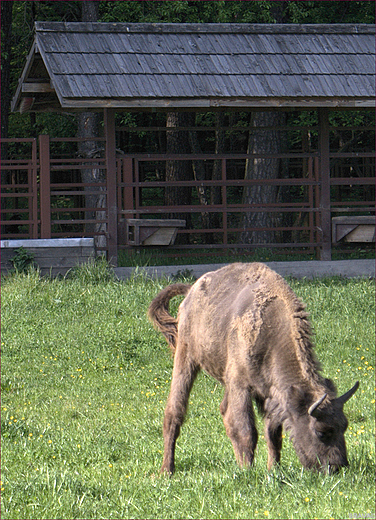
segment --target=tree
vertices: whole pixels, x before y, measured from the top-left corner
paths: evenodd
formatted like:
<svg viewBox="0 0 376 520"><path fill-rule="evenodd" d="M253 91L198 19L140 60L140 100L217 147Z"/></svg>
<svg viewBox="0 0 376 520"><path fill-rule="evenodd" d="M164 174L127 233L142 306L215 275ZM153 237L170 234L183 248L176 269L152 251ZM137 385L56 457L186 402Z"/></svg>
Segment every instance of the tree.
<svg viewBox="0 0 376 520"><path fill-rule="evenodd" d="M249 131L248 154L277 154L281 152L281 132L276 128L280 126L284 118L284 114L274 111L251 114L251 126L256 129ZM277 224L277 218L275 214L264 210L249 211L244 213L243 224L244 230L241 235L241 241L245 244L266 244L275 242L275 234L271 229ZM245 170L245 180L257 180L276 179L279 175L280 159L271 157L247 159ZM278 190L276 185L258 184L245 187L243 193L243 203L251 206L263 206L276 202Z"/></svg>
<svg viewBox="0 0 376 520"><path fill-rule="evenodd" d="M86 140L78 142L78 152L81 157L89 159L99 158L103 154L103 150L98 146L98 142L91 139L99 137L99 114L92 111L85 111L77 115L77 137L81 138ZM104 210L100 211L94 210L94 208L105 208L106 204L106 197L105 188L93 186L88 186L84 189L88 194L85 198L85 207L86 205L85 218L88 220L105 220L106 214ZM81 16L82 22L98 22L99 2L94 0L86 0L80 3L82 7ZM104 183L106 178L104 170L97 167L91 167L81 171L81 179L83 183L93 184L98 183ZM102 222L86 224L86 232L91 234L106 233L106 224ZM105 247L106 237L102 235L95 238L97 248Z"/></svg>
<svg viewBox="0 0 376 520"><path fill-rule="evenodd" d="M1 67L1 137L4 138L8 137L9 109L10 109L11 95L10 86L11 76L12 28L12 19L13 1L3 1L1 5L1 58L2 62ZM2 152L2 159L5 158Z"/></svg>
<svg viewBox="0 0 376 520"><path fill-rule="evenodd" d="M276 111L250 113L250 126L255 128L255 132L250 129L247 154L277 154L281 152L281 133L275 129L285 122L285 114ZM241 234L241 243L250 244L254 243L263 244L274 243L276 234L270 230L276 223L276 215L264 209L245 212L243 218L243 226L244 230ZM264 158L257 157L253 159L247 159L245 170L245 180L276 179L279 175L279 169L280 163L279 159L270 157ZM243 193L243 204L254 206L271 204L276 202L278 190L276 185L257 184L245 187ZM273 2L269 7L275 23L286 23L292 20L287 12L288 2L284 1Z"/></svg>
<svg viewBox="0 0 376 520"><path fill-rule="evenodd" d="M186 154L190 153L188 133L186 130L179 130L179 128L192 126L192 113L182 112L168 112L166 119L166 127L171 129L166 132L166 154ZM183 181L192 180L192 170L190 162L185 160L170 160L166 162L166 181ZM180 205L189 205L191 202L191 187L167 187L165 193L165 204L173 206ZM188 220L187 227L189 227L189 216L174 212L172 217ZM180 239L188 242L188 235L183 235Z"/></svg>

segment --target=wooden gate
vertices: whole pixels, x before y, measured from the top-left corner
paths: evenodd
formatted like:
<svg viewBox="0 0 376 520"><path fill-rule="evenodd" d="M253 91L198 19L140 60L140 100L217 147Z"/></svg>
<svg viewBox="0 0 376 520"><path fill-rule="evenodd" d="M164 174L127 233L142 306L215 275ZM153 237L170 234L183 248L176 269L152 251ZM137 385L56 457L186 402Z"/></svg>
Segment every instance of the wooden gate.
<svg viewBox="0 0 376 520"><path fill-rule="evenodd" d="M118 159L118 203L120 248L127 249L135 245L124 232L127 220L132 219L162 220L179 218L187 221L187 227L177 229L180 236L190 236L189 244L184 239L174 246L180 249L246 249L258 247L289 248L316 248L322 246L322 237L320 231L320 190L318 154L278 154L277 158L290 163L290 174L294 168L295 175L288 178L244 180L244 169L246 161L256 159L255 155L242 154L226 155L208 154L194 155L139 154ZM210 180L174 181L165 180L166 163L175 161L202 162ZM280 191L284 191L284 199L266 203L249 204L242 201L242 192L246 186L275 186ZM249 212L269 212L276 216L275 222L280 222L270 228L246 228L242 225L243 215ZM191 190L191 203L170 206L165 203L166 190L170 188L187 188ZM240 237L244 231L257 232L261 230L269 232L280 239L266 244L241 242ZM212 189L219 191L220 199L216 204L200 205L198 191L206 190L209 200ZM210 179L210 171L217 160L221 163L221 178L217 180ZM204 218L208 215L215 215L216 227L206 227L202 224L211 220ZM281 214L287 216L284 220ZM256 158L265 158L260 155Z"/></svg>

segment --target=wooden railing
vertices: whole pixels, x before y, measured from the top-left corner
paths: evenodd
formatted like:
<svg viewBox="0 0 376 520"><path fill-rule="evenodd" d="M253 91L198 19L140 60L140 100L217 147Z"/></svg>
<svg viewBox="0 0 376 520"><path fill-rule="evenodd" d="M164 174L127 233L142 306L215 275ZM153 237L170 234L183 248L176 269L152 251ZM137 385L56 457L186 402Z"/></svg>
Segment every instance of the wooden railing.
<svg viewBox="0 0 376 520"><path fill-rule="evenodd" d="M124 158L125 163L118 170L119 201L118 206L119 213L122 218L164 218L178 214L180 218L187 218L191 223L190 227L178 230L180 235L187 235L193 238L190 243L180 244L178 248L185 249L190 248L194 249L211 248L215 249L236 248L265 247L265 243L242 243L239 238L242 233L251 232L268 231L275 236L285 234L295 235L304 233L306 238L298 240L281 240L268 244L268 247L316 248L321 245L319 220L320 216L320 198L318 172L318 154L279 154L274 157L284 160L299 160L301 172L304 176L280 179L258 179L248 180L244 179L244 166L246 160L266 157L259 155L236 154L216 155L196 155L193 160L191 155L139 155ZM168 181L155 179L164 169L167 162L180 161L213 163L221 160L222 179L218 180ZM300 189L304 191L300 201L280 201L252 204L242 201L242 189L248 186L273 186L287 190L293 187L295 192ZM242 216L246 213L262 213L268 212L276 215L289 214L296 217L300 222L299 214L304 213L306 222L302 225L281 223L269 228L260 227L252 228L242 225ZM163 192L170 187L191 188L192 200L191 204L169 205L164 204ZM199 188L209 190L217 187L220 191L220 203L203 205L198 203L195 193ZM210 228L202 226L202 214L217 214L220 227ZM230 162L243 162L242 177L234 178ZM154 177L151 173L153 169L156 173ZM234 197L233 190L238 193ZM127 244L120 245L126 248Z"/></svg>
<svg viewBox="0 0 376 520"><path fill-rule="evenodd" d="M317 151L306 153L297 152L267 156L285 162L285 178L259 179L244 179L246 161L266 158L262 154L208 154L190 155L144 154L118 155L115 166L117 178L114 182L107 176L109 156L106 152L104 139L98 139L98 156L89 159L50 150L66 143L79 143L79 139L51 139L47 136L41 136L37 139L3 139L2 143L9 147L8 158L2 161L1 212L2 239L21 238L96 237L98 249L108 250L109 229L115 229L125 219L157 219L176 218L186 220L186 228L178 228L178 236L174 248L184 251L194 249L245 249L261 247L294 249L309 252L331 248L331 217L343 215L374 215L375 199L374 173L375 161L373 152L329 152L325 157ZM200 162L206 174L204 178L182 181L166 181L166 165L176 161L190 162L192 169ZM245 189L256 186L276 188L280 196L272 201L253 203L242 198ZM188 189L190 201L173 205L166 205L166 191L172 188ZM244 215L270 214L272 225L247 225ZM247 242L243 240L244 233L268 233L272 240ZM82 174L85 170L95 174L96 182L82 182ZM221 177L213 181L210 170L220 162ZM118 248L129 250L134 246L123 239L119 233ZM109 206L109 188L116 195ZM213 204L210 195L215 191L219 196ZM202 203L202 193L206 196L207 204ZM325 169L332 175L322 176Z"/></svg>

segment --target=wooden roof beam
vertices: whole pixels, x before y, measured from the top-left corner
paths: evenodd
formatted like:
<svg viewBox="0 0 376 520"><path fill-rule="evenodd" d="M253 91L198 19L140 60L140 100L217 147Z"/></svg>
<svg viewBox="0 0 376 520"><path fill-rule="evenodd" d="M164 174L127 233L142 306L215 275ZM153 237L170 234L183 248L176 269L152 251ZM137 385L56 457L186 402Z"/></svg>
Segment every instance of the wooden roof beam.
<svg viewBox="0 0 376 520"><path fill-rule="evenodd" d="M88 98L79 99L67 98L62 102L62 109L96 109L107 108L148 110L149 109L198 109L202 108L207 109L235 109L242 110L251 108L256 109L294 108L315 109L318 107L337 108L350 108L354 109L367 108L374 108L374 100L346 98L276 98L272 98L188 98L169 98L165 99L157 98L150 99L140 98L116 99Z"/></svg>
<svg viewBox="0 0 376 520"><path fill-rule="evenodd" d="M48 81L43 81L39 82L26 82L22 83L22 85L21 89L23 93L48 93L55 92L55 89L50 85L52 84Z"/></svg>

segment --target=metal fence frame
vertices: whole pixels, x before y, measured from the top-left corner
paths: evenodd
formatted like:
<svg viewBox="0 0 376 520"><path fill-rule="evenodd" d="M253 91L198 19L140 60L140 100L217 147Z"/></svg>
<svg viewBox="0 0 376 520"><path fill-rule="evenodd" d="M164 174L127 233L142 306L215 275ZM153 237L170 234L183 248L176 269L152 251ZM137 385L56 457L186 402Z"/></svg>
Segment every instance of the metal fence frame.
<svg viewBox="0 0 376 520"><path fill-rule="evenodd" d="M272 157L259 154L203 154L199 155L165 154L139 154L124 158L125 163L118 168L118 201L119 215L124 218L147 218L167 215L172 213L187 214L216 213L222 214L222 227L218 229L202 228L179 230L179 234L195 234L220 233L224 236L221 243L216 244L204 243L198 244L178 245L179 249L226 249L230 248L243 249L261 246L265 248L265 244L249 244L229 242L228 237L229 233L241 233L244 228L229 228L227 224L227 214L235 212L264 212L306 212L310 214L309 228L303 228L310 231L310 242L298 243L277 243L267 245L271 247L303 247L316 248L321 246L319 219L320 215L318 167L318 153L296 153L294 154L274 154L273 158L287 159L296 158L307 159L307 166L308 178L262 179L255 180L235 179L227 179L227 161ZM222 164L222 180L185 181L141 181L139 177L139 167L141 162L194 161L220 160ZM140 192L143 188L168 187L190 187L195 188L212 187L220 187L222 201L221 205L211 205L147 206L140 203ZM287 203L257 204L250 206L246 204L232 204L227 201L227 187L251 186L254 185L299 186L307 186L309 190L309 202ZM288 231L302 231L303 227L291 226ZM273 227L270 231L286 231L284 227Z"/></svg>
<svg viewBox="0 0 376 520"><path fill-rule="evenodd" d="M202 154L198 155L136 154L116 156L115 139L103 138L97 140L104 144L102 157L90 159L76 157L54 158L51 154L51 144L66 141L79 141L79 138L63 139L51 139L46 134L33 139L3 139L2 143L31 143L30 158L2 160L2 169L10 172L27 171L27 182L23 184L12 183L2 185L2 238L27 238L82 237L94 235L85 231L57 232L52 231L54 224L71 225L102 224L105 229L96 234L107 240L106 250L109 258L117 256L117 248L131 249L127 244L118 244L117 231L120 220L126 218L147 218L174 213L191 213L216 212L222 214L222 227L218 229L204 229L200 228L179 230L181 234L193 234L222 233L223 240L216 244L179 244L178 249L239 249L250 248L249 244L235 243L228 240L228 234L242 231L228 226L227 215L235 211L305 212L309 214L309 225L303 227L309 231L309 242L263 243L261 247L282 248L309 248L311 252L320 249L320 259L329 260L331 253L331 213L374 213L375 201L332 201L330 192L332 187L361 185L374 187L374 177L330 177L331 161L350 158L368 158L371 164L374 160L374 152L330 152L329 147L329 128L326 110L321 114L318 151L304 153L302 152L268 155L275 158L288 159L298 158L305 160L307 165L307 177L295 178L254 180L227 179L227 162L236 159L244 160L257 157L262 158L267 156L251 154ZM144 181L139 178L139 165L147 161L181 161L220 160L222 164L222 176L221 180L165 181ZM226 193L229 187L250 186L256 184L308 186L309 203L268 204L250 206L228 203ZM222 201L220 205L162 206L146 206L141 203L140 194L142 189L162 186L179 187L188 186L192 188L217 186L221 189ZM60 183L51 181L51 172L86 169L99 168L106 172L106 182L88 184L77 182ZM106 194L106 206L88 208L83 205L67 208L51 208L51 198L61 196L78 196L82 198L95 193L94 189ZM28 203L22 208L7 208L5 200L27 199ZM21 223L29 229L24 233L9 233L9 226L16 226ZM81 214L77 219L51 218L54 212L64 217L65 212ZM105 124L114 129L114 112L105 113ZM87 219L85 212L100 212L101 218ZM13 214L15 218L7 220L8 214ZM303 226L297 226L296 230L301 231ZM262 244L251 244L256 248Z"/></svg>

